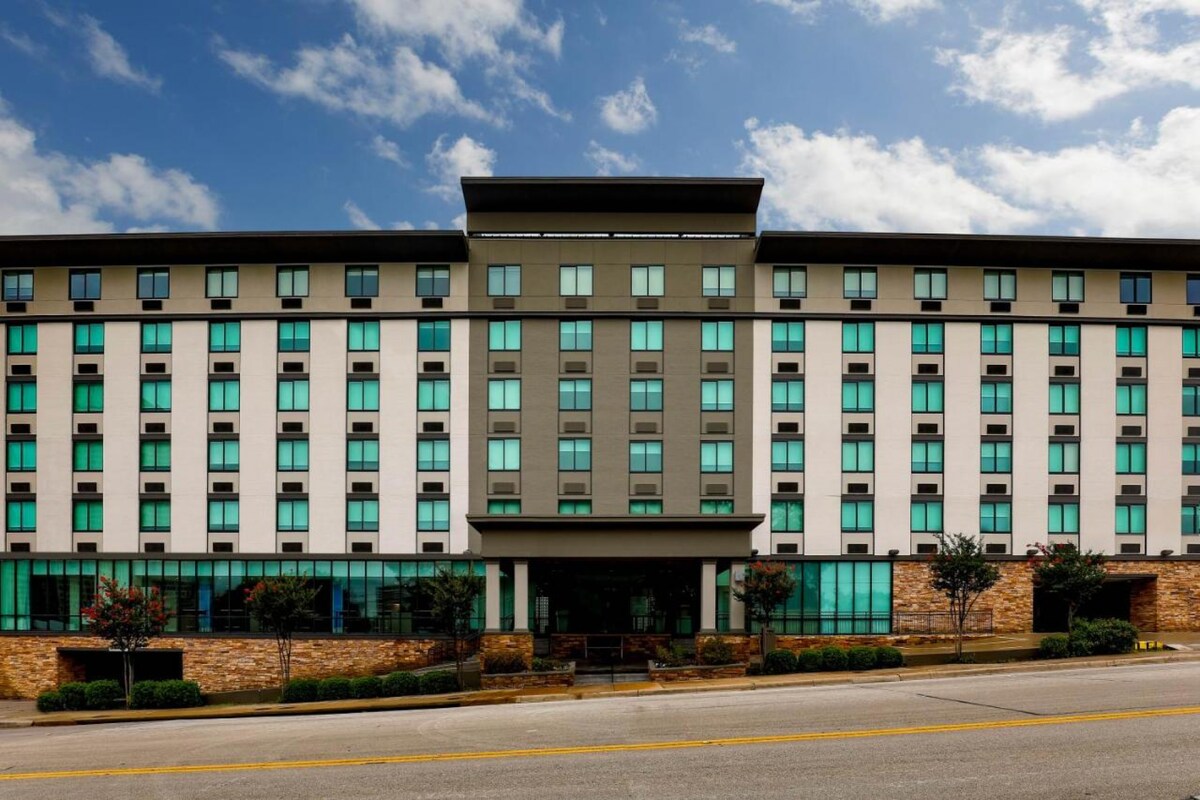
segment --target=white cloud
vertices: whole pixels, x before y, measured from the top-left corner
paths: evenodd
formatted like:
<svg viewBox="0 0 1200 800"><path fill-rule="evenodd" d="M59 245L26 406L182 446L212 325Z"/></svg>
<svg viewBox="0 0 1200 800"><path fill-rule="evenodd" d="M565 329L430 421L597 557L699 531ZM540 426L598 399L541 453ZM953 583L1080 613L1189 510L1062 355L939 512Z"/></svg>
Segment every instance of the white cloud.
<svg viewBox="0 0 1200 800"><path fill-rule="evenodd" d="M586 159L592 164L597 176L608 176L616 174L628 174L637 170L640 165L639 159L633 155L627 155L604 147L597 142L592 140L584 154Z"/></svg>
<svg viewBox="0 0 1200 800"><path fill-rule="evenodd" d="M483 177L492 176L497 155L495 151L466 135L461 136L449 145L446 144L446 134L438 137L426 158L429 169L436 181L435 185L428 187L428 191L438 195L448 201L454 200L460 193L459 181L462 176Z"/></svg>
<svg viewBox="0 0 1200 800"><path fill-rule="evenodd" d="M467 216L465 212L454 217L451 221L451 229L465 230L467 225Z"/></svg>
<svg viewBox="0 0 1200 800"><path fill-rule="evenodd" d="M371 145L373 153L380 158L393 163L402 168L407 169L410 165L397 144L381 135L376 135L373 139Z"/></svg>
<svg viewBox="0 0 1200 800"><path fill-rule="evenodd" d="M0 21L0 39L2 39L15 49L30 57L39 58L47 54L47 48L36 42L26 34L12 29Z"/></svg>
<svg viewBox="0 0 1200 800"><path fill-rule="evenodd" d="M100 76L155 92L161 90L162 80L132 65L124 48L116 39L102 28L98 20L86 15L80 18L89 61L94 71Z"/></svg>
<svg viewBox="0 0 1200 800"><path fill-rule="evenodd" d="M940 0L849 0L849 4L870 20L885 23L912 16L924 11L932 10L940 7Z"/></svg>
<svg viewBox="0 0 1200 800"><path fill-rule="evenodd" d="M352 200L348 200L343 204L343 209L346 213L352 226L356 229L361 230L380 230L381 226L372 219L356 204Z"/></svg>
<svg viewBox="0 0 1200 800"><path fill-rule="evenodd" d="M657 119L657 110L648 93L643 78L637 77L627 89L600 98L601 118L608 127L619 133L632 134L640 132L653 125Z"/></svg>
<svg viewBox="0 0 1200 800"><path fill-rule="evenodd" d="M59 153L39 150L34 132L14 118L5 104L0 100L0 233L13 234L108 232L133 225L140 229L161 229L166 225L213 229L218 223L219 205L211 190L181 170L156 168L138 154L111 154L106 160L85 162Z"/></svg>
<svg viewBox="0 0 1200 800"><path fill-rule="evenodd" d="M812 21L821 6L821 0L754 0L758 3L770 5L780 8L805 21Z"/></svg>
<svg viewBox="0 0 1200 800"><path fill-rule="evenodd" d="M389 229L401 231L410 230L415 230L415 226L413 223L406 220L392 222Z"/></svg>
<svg viewBox="0 0 1200 800"><path fill-rule="evenodd" d="M708 46L718 53L727 54L735 54L737 47L736 42L728 37L713 24L706 24L702 26L690 26L686 20L682 20L680 26L679 38L681 42Z"/></svg>

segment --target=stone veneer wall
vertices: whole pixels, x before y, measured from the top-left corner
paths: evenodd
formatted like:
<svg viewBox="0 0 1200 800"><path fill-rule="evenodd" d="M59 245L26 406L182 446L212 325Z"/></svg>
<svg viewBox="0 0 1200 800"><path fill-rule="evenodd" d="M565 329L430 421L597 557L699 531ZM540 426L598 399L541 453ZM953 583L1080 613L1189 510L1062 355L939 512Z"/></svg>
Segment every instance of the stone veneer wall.
<svg viewBox="0 0 1200 800"><path fill-rule="evenodd" d="M983 594L974 606L974 610L992 610L994 633L1011 633L1028 632L1032 629L1033 608L1032 567L1027 561L1006 561L996 563L1000 570L1000 580L994 587ZM948 601L930 586L929 563L921 561L897 561L893 571L893 612L909 612L948 611Z"/></svg>
<svg viewBox="0 0 1200 800"><path fill-rule="evenodd" d="M575 685L575 672L573 666L569 669L551 671L481 675L481 688L485 690L494 689L512 689L558 687L570 687Z"/></svg>
<svg viewBox="0 0 1200 800"><path fill-rule="evenodd" d="M521 654L527 667L532 664L533 652L533 635L529 632L485 632L479 639L479 654L481 669L486 673L488 656L499 653L517 652Z"/></svg>
<svg viewBox="0 0 1200 800"><path fill-rule="evenodd" d="M723 678L745 677L747 672L747 663L720 665L719 666L691 665L679 667L650 667L649 672L650 681L663 682L671 682L688 681Z"/></svg>

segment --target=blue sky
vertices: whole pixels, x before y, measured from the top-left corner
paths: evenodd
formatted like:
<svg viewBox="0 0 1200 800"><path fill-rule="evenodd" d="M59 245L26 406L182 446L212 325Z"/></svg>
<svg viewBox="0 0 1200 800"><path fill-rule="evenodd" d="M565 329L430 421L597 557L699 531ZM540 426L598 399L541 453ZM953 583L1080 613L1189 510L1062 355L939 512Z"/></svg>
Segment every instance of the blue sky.
<svg viewBox="0 0 1200 800"><path fill-rule="evenodd" d="M583 0L220 0L197 2L7 0L0 12L0 233L149 230L460 227L459 175L760 175L768 179L760 222L768 228L1046 233L1200 237L1200 0L1064 0L1058 3L937 0L762 0L598 2Z"/></svg>

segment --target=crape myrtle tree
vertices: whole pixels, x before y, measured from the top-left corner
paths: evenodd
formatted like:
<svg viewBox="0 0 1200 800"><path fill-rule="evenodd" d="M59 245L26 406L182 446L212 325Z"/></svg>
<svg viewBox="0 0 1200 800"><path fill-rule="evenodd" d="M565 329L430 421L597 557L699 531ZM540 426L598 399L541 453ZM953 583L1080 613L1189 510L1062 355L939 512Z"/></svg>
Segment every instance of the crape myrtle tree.
<svg viewBox="0 0 1200 800"><path fill-rule="evenodd" d="M434 577L428 581L427 588L432 614L444 632L452 636L459 689L463 687L464 642L470 634L477 600L484 592L485 578L471 573L456 574L446 567L440 567Z"/></svg>
<svg viewBox="0 0 1200 800"><path fill-rule="evenodd" d="M966 621L974 605L981 595L996 584L1000 577L998 568L985 559L983 538L956 533L948 535L941 534L937 536L939 542L937 552L932 556L930 566L930 580L932 588L947 597L955 638L955 661L962 661Z"/></svg>
<svg viewBox="0 0 1200 800"><path fill-rule="evenodd" d="M766 634L775 615L776 608L785 603L795 589L796 583L787 565L783 562L758 560L747 565L744 576L733 588L733 595L738 601L743 602L750 617L760 625L760 651L766 656Z"/></svg>
<svg viewBox="0 0 1200 800"><path fill-rule="evenodd" d="M93 603L81 612L92 634L108 641L111 647L120 652L123 664L124 687L127 707L134 678L134 653L148 646L151 639L162 633L169 619L157 587L146 591L134 586L124 587L113 578L100 577L100 593L95 595Z"/></svg>
<svg viewBox="0 0 1200 800"><path fill-rule="evenodd" d="M294 633L312 619L317 590L305 577L297 575L282 575L264 578L245 590L246 605L253 618L260 628L275 635L282 690L290 680Z"/></svg>
<svg viewBox="0 0 1200 800"><path fill-rule="evenodd" d="M1080 551L1074 544L1062 542L1051 544L1034 543L1039 555L1030 558L1033 565L1033 582L1036 587L1060 599L1066 607L1068 633L1072 630L1075 617L1079 607L1098 592L1107 575L1104 565L1106 559L1104 555L1090 550Z"/></svg>

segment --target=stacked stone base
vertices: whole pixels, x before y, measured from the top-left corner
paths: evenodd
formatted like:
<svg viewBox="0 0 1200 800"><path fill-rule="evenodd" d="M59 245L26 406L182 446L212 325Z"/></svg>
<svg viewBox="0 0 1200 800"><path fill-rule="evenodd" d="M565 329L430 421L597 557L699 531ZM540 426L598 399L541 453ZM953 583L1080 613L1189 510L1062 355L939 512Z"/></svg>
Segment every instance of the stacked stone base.
<svg viewBox="0 0 1200 800"><path fill-rule="evenodd" d="M566 688L574 686L575 682L574 663L568 669L538 672L530 672L488 675L484 673L481 677L481 688L486 690L491 689L508 689L549 688L553 687Z"/></svg>
<svg viewBox="0 0 1200 800"><path fill-rule="evenodd" d="M708 679L745 677L747 673L747 663L714 666L696 665L690 665L678 667L650 667L649 672L650 680L657 682L672 682L706 680Z"/></svg>
<svg viewBox="0 0 1200 800"><path fill-rule="evenodd" d="M485 632L479 639L479 657L482 669L486 675L488 658L498 654L519 653L527 667L532 664L533 652L533 634L528 632Z"/></svg>

